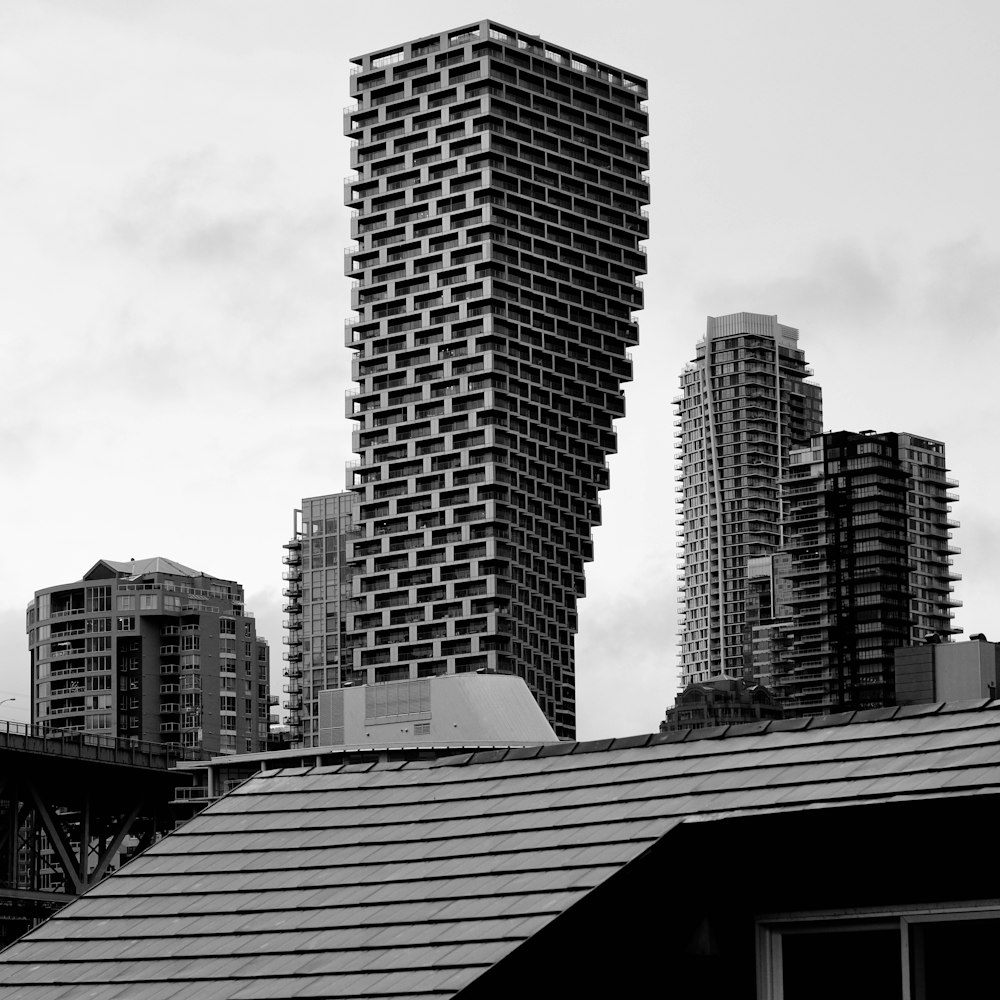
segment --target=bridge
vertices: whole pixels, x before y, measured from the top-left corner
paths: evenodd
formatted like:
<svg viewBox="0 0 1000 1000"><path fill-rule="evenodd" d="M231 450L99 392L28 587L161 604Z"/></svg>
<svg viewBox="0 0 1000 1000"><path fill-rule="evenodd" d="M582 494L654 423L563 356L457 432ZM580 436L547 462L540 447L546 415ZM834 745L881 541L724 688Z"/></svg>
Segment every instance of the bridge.
<svg viewBox="0 0 1000 1000"><path fill-rule="evenodd" d="M96 883L175 826L169 806L177 787L192 778L171 769L180 761L202 759L202 753L180 747L56 729L0 720L0 948Z"/></svg>

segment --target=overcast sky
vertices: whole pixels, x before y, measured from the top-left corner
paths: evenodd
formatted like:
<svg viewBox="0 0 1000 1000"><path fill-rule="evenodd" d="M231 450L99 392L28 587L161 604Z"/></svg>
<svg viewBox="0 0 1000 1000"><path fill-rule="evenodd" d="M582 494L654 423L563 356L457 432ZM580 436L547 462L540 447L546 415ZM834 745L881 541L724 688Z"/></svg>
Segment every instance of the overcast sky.
<svg viewBox="0 0 1000 1000"><path fill-rule="evenodd" d="M342 202L350 149L342 134L349 57L486 16L648 78L652 195L646 302L626 408L581 612L577 654L579 736L589 738L653 731L677 691L675 545L671 398L708 315L754 310L801 329L800 343L824 391L826 429L904 430L944 440L959 490L958 625L1000 639L1000 534L996 432L1000 410L1000 5L993 0L732 0L467 4L315 0L5 0L0 5L0 532L0 700L0 718L28 719L30 691L23 608L35 589L78 579L97 559L165 556L241 583L273 650L275 690L281 685L280 559L301 497L342 490L351 437L342 402L351 377L342 330L351 288L342 268L350 221Z"/></svg>

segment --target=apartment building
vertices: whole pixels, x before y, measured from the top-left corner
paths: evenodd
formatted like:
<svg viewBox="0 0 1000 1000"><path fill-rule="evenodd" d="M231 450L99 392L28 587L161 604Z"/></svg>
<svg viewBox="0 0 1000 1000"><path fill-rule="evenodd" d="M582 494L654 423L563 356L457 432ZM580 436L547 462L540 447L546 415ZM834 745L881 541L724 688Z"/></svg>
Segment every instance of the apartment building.
<svg viewBox="0 0 1000 1000"><path fill-rule="evenodd" d="M789 453L822 431L822 399L820 387L806 380L812 374L798 345L798 330L777 322L777 317L744 312L708 319L706 337L697 344L696 356L681 375L681 394L675 399L681 612L680 651L682 686L727 676L753 681L752 631L760 616L760 597L749 577L770 576L770 569L761 565L781 548L783 537L783 504L780 483L787 470Z"/></svg>
<svg viewBox="0 0 1000 1000"><path fill-rule="evenodd" d="M176 744L218 754L265 750L269 726L269 651L266 639L257 635L253 615L245 610L243 590L238 583L213 577L166 558L123 561L100 560L78 581L37 590L26 611L32 683L32 724L56 729Z"/></svg>
<svg viewBox="0 0 1000 1000"><path fill-rule="evenodd" d="M480 670L523 676L560 738L575 733L574 637L586 563L593 555L592 530L600 521L599 493L608 486L607 456L615 451L614 420L624 414L623 384L632 376L629 348L637 342L647 218L646 80L603 62L490 21L482 21L354 58L350 88L356 103L345 112L345 128L353 145L346 199L354 214L346 267L355 284L345 339L355 354L348 414L356 423L347 487L358 496L357 518L346 550L354 587L340 667L340 682L371 683Z"/></svg>
<svg viewBox="0 0 1000 1000"><path fill-rule="evenodd" d="M960 631L953 626L953 609L961 603L953 598L952 556L958 551L951 543L950 488L958 485L946 475L944 443L910 434L842 431L818 436L809 447L792 452L785 487L789 508L785 545L787 554L784 617L767 625L759 667L761 680L770 684L789 715L808 715L895 705L894 659L899 649L931 638L938 641Z"/></svg>
<svg viewBox="0 0 1000 1000"><path fill-rule="evenodd" d="M321 691L340 688L345 678L349 681L354 674L349 655L344 650L348 610L352 607L351 583L354 572L347 560L347 542L352 535L357 509L357 495L348 491L303 499L300 507L295 510L292 537L285 543L283 603L284 623L283 651L286 700L283 704L292 742L298 746L317 746L319 739L319 695Z"/></svg>

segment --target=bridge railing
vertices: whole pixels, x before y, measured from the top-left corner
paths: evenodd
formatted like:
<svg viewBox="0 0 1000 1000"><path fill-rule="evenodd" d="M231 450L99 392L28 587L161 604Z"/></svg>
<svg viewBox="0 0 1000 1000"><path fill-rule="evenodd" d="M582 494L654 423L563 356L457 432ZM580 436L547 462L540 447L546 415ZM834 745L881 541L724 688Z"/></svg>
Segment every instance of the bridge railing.
<svg viewBox="0 0 1000 1000"><path fill-rule="evenodd" d="M206 755L200 749L184 747L173 743L162 743L102 735L97 733L0 720L0 746L58 755L95 759L107 759L110 755L121 761L149 766L168 767L176 761L205 759Z"/></svg>

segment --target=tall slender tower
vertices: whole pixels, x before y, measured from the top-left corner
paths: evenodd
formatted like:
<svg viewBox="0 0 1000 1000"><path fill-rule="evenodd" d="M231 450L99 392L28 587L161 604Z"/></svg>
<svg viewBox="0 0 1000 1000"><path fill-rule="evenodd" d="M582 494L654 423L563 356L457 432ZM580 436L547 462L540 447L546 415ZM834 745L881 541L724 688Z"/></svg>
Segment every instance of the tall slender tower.
<svg viewBox="0 0 1000 1000"><path fill-rule="evenodd" d="M741 313L708 319L707 335L697 346L697 356L681 375L682 394L676 399L680 519L680 551L683 557L681 655L682 683L702 682L721 675L752 677L751 629L754 623L747 618L748 561L771 556L781 546L783 499L778 485L786 470L790 449L804 446L822 430L821 389L805 380L811 373L798 346L798 330L779 324L775 316Z"/></svg>
<svg viewBox="0 0 1000 1000"><path fill-rule="evenodd" d="M352 532L357 503L355 493L347 492L303 499L300 507L294 511L292 537L284 544L283 609L285 614L284 667L287 719L292 741L305 748L319 744L319 692L342 686L342 671L353 672L343 649L347 614L351 601L351 570L346 558L346 546Z"/></svg>
<svg viewBox="0 0 1000 1000"><path fill-rule="evenodd" d="M622 386L632 375L628 348L638 341L633 312L641 307L647 196L646 81L530 35L484 21L353 59L352 92L358 103L346 111L345 127L354 144L346 198L355 215L347 266L356 283L346 341L356 353L348 413L357 423L347 486L359 495L356 535L347 546L355 584L346 640L353 659L350 681L368 683L477 669L516 673L526 680L560 737L575 733L574 643L577 599L584 594L584 563L592 558L591 530L600 520L598 493L608 485L607 456L615 451L614 419L624 413Z"/></svg>

